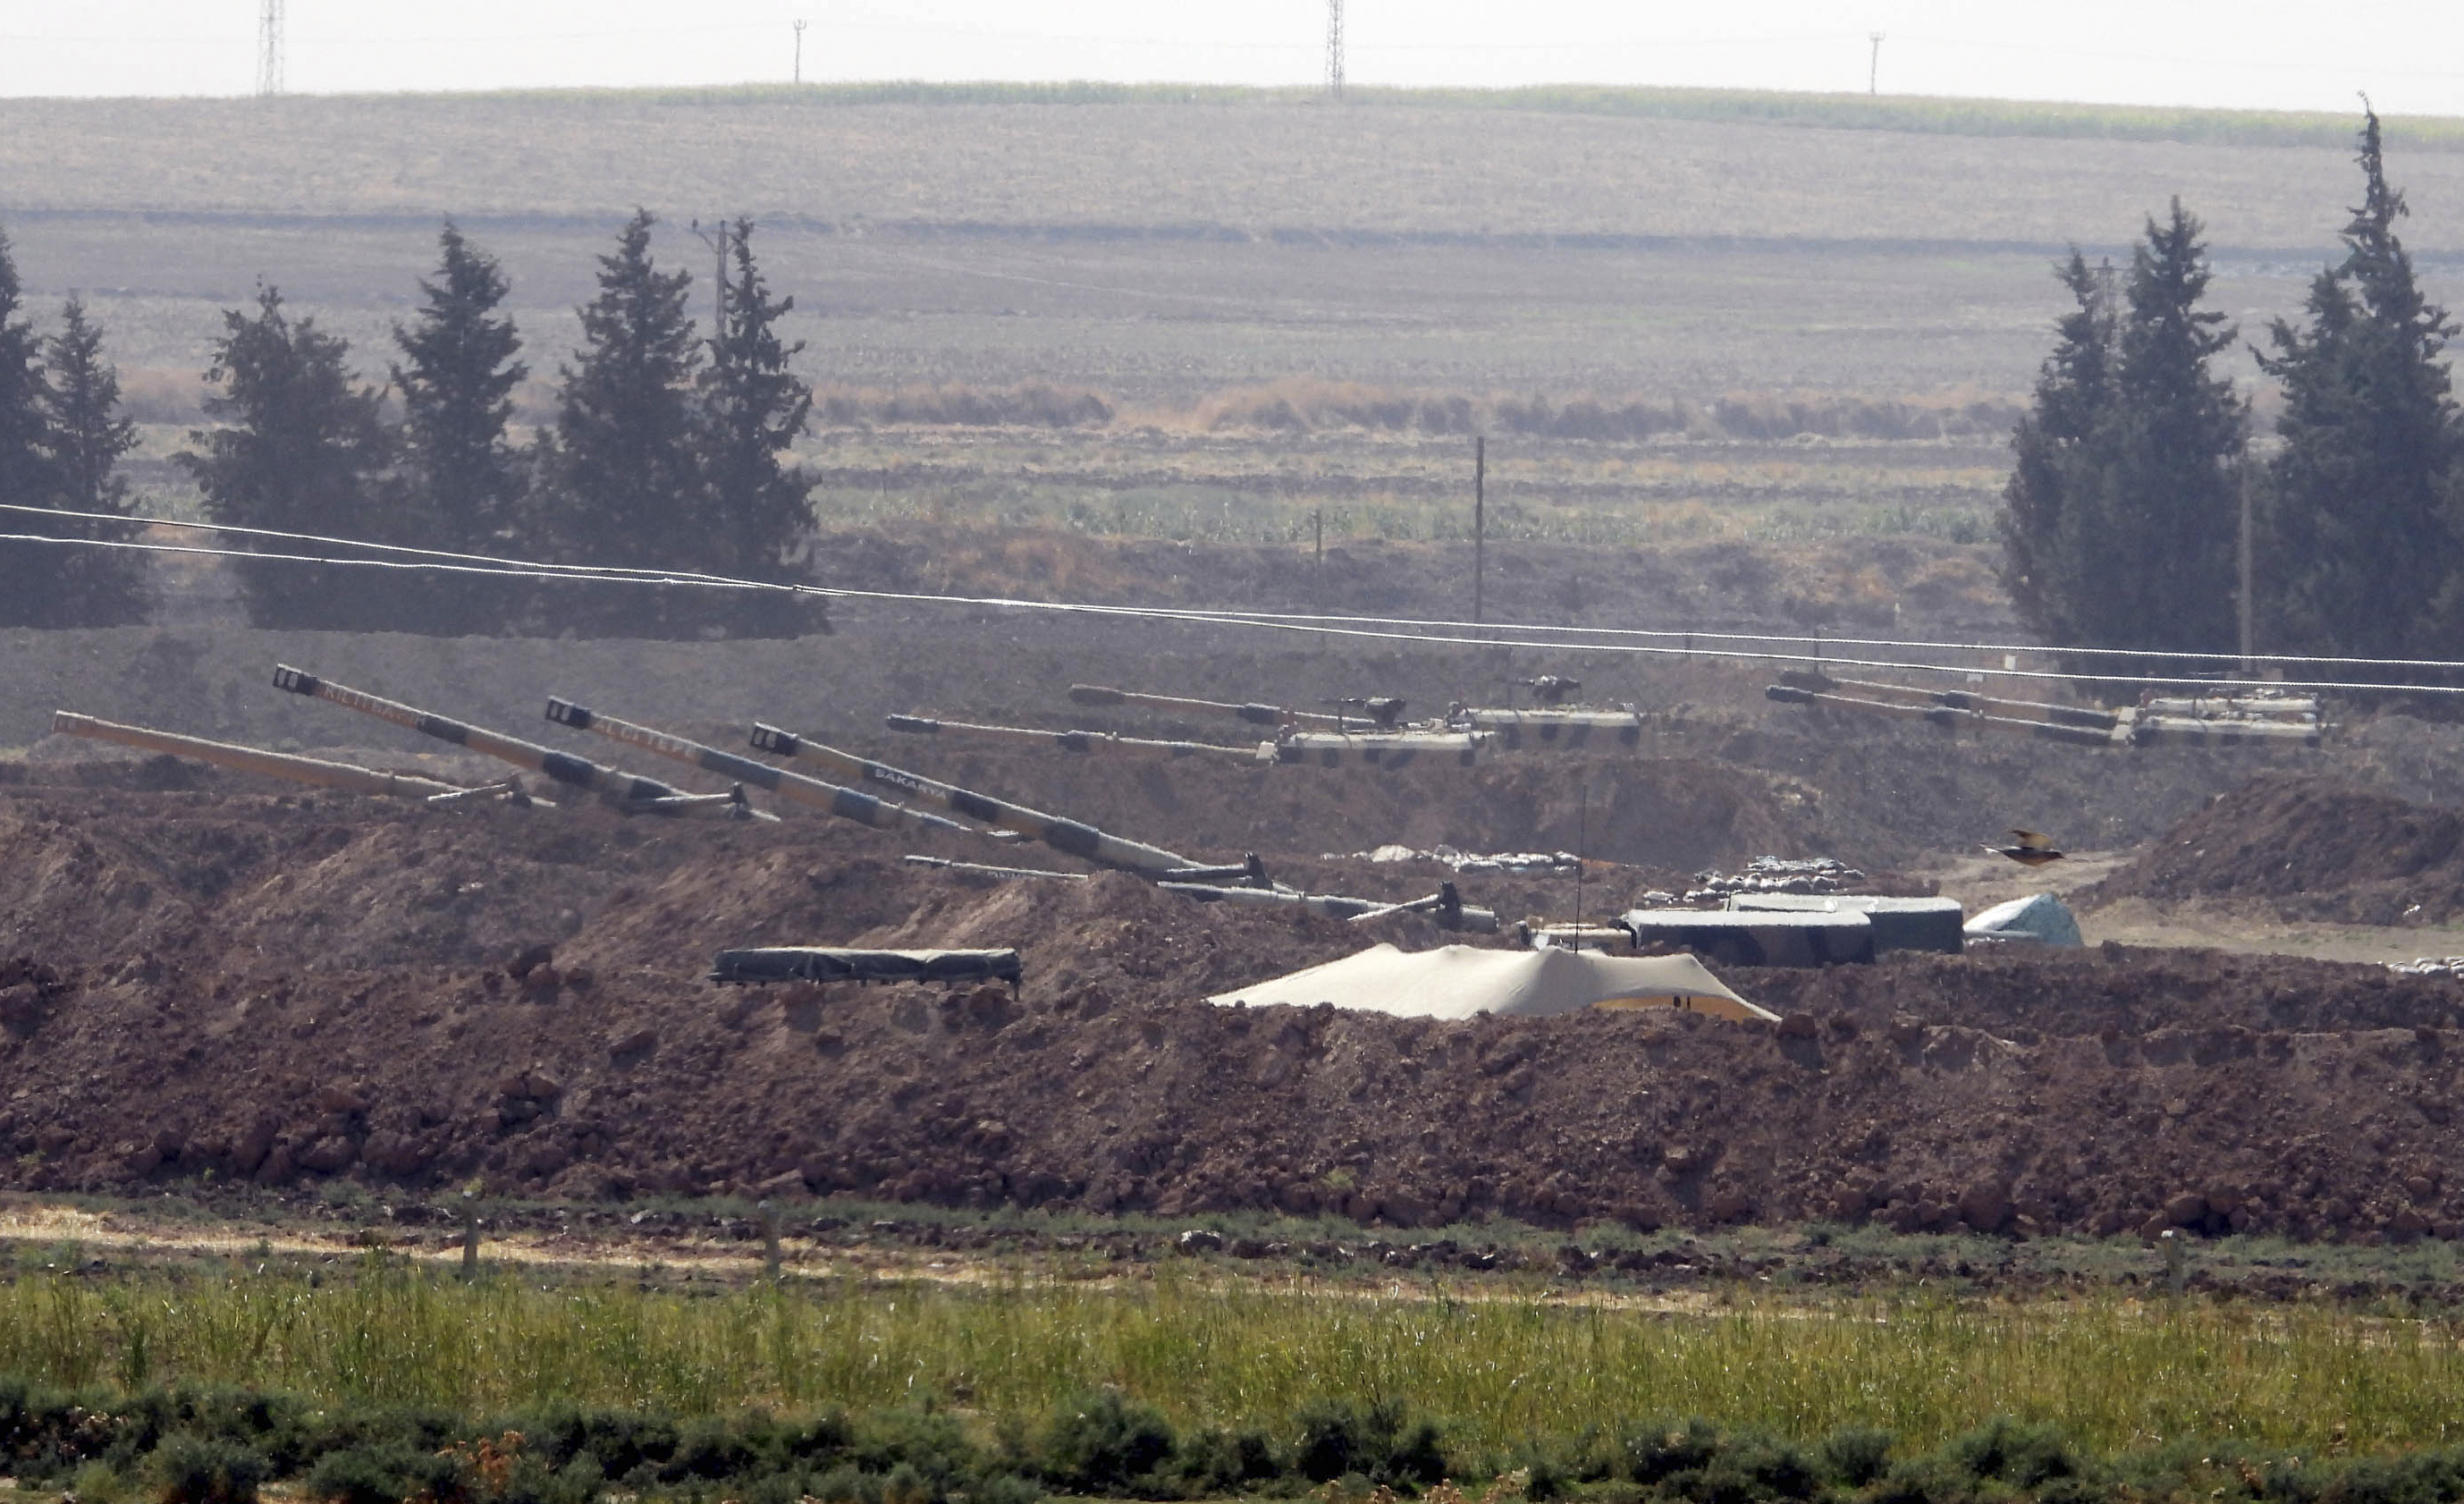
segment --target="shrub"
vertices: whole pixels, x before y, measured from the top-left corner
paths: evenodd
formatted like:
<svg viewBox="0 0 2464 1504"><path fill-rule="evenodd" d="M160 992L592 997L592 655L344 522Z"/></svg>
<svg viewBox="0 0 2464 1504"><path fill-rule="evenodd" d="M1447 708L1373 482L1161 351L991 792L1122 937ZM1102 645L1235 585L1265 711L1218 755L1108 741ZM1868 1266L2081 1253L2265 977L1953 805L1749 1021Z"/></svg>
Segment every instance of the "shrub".
<svg viewBox="0 0 2464 1504"><path fill-rule="evenodd" d="M2031 1490L2052 1480L2076 1475L2079 1467L2064 1437L2050 1425L2027 1425L1999 1416L1985 1427L1953 1440L1946 1450L1950 1459L1972 1477L2000 1479Z"/></svg>
<svg viewBox="0 0 2464 1504"><path fill-rule="evenodd" d="M1047 1425L1042 1447L1044 1471L1049 1480L1078 1493L1117 1493L1156 1471L1176 1451L1176 1436L1167 1419L1153 1407L1128 1403L1117 1391L1109 1391L1062 1406Z"/></svg>
<svg viewBox="0 0 2464 1504"><path fill-rule="evenodd" d="M1703 1469L1717 1452L1720 1442L1718 1430L1707 1422L1698 1418L1687 1421L1681 1428L1664 1426L1643 1427L1630 1434L1623 1447L1626 1475L1636 1482L1650 1485L1678 1472Z"/></svg>
<svg viewBox="0 0 2464 1504"><path fill-rule="evenodd" d="M1179 1472L1199 1493L1215 1494L1243 1493L1248 1487L1283 1476L1286 1469L1271 1439L1261 1430L1207 1428L1182 1440L1179 1449Z"/></svg>
<svg viewBox="0 0 2464 1504"><path fill-rule="evenodd" d="M1721 1447L1702 1469L1670 1475L1666 1491L1699 1504L1755 1504L1773 1499L1808 1500L1818 1491L1815 1471L1796 1449L1765 1439Z"/></svg>
<svg viewBox="0 0 2464 1504"><path fill-rule="evenodd" d="M305 1479L308 1495L330 1504L400 1504L403 1500L425 1496L448 1504L466 1496L460 1467L454 1458L419 1449L400 1440L369 1446L350 1447L327 1452L318 1459Z"/></svg>
<svg viewBox="0 0 2464 1504"><path fill-rule="evenodd" d="M1865 1427L1849 1427L1834 1433L1817 1448L1817 1459L1823 1471L1838 1483L1849 1488L1863 1488L1881 1476L1887 1467L1895 1437L1887 1430Z"/></svg>
<svg viewBox="0 0 2464 1504"><path fill-rule="evenodd" d="M1297 1416L1301 1437L1292 1462L1312 1482L1326 1483L1355 1473L1378 1485L1427 1485L1442 1480L1449 1471L1438 1427L1428 1420L1409 1420L1398 1406L1387 1402L1365 1404L1355 1400L1322 1400L1304 1406Z"/></svg>
<svg viewBox="0 0 2464 1504"><path fill-rule="evenodd" d="M165 1440L150 1458L150 1469L162 1504L256 1504L259 1486L270 1473L270 1463L260 1452L235 1442L177 1432Z"/></svg>
<svg viewBox="0 0 2464 1504"><path fill-rule="evenodd" d="M847 1465L840 1465L808 1485L810 1495L825 1504L879 1504L881 1494L880 1478Z"/></svg>

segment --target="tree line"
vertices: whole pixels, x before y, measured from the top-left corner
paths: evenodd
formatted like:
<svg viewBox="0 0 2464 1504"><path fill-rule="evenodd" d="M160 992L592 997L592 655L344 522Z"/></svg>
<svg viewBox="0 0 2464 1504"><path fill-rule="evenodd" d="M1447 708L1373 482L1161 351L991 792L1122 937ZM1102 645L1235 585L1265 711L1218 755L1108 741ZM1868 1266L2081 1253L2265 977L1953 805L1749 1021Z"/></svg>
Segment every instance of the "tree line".
<svg viewBox="0 0 2464 1504"><path fill-rule="evenodd" d="M197 484L206 517L217 523L460 554L792 583L813 479L789 457L814 400L780 325L794 300L775 294L759 271L750 219L723 225L714 326L705 337L687 315L691 274L661 270L649 251L654 215L637 210L600 262L596 297L580 310L583 342L559 370L554 420L517 442L513 395L529 375L520 335L502 306L511 287L501 264L448 222L412 319L395 325L385 382L368 385L351 370L349 343L288 308L278 287L261 283L253 307L227 310L207 374L209 427L174 458ZM779 592L540 581L498 573L236 559L252 622L267 627L599 635L787 635L828 628L816 599ZM100 518L38 517L0 530L117 540L128 534L129 498L113 467L136 443L97 331L72 299L57 336L38 342L17 311L19 281L0 238L0 498ZM148 608L141 553L0 542L0 625L110 625L143 619ZM402 553L274 541L266 550L400 563Z"/></svg>
<svg viewBox="0 0 2464 1504"><path fill-rule="evenodd" d="M2380 120L2366 109L2357 155L2365 191L2342 233L2343 254L2312 279L2299 320L2273 320L2256 363L2282 390L2272 453L2254 451L2251 404L2211 365L2238 337L2222 314L2201 306L2212 278L2200 221L2175 199L2165 221L2150 219L2125 271L2089 264L2076 250L2057 274L2073 299L2013 438L2015 461L1999 517L2003 581L2025 626L2049 645L2233 655L2239 648L2242 511L2250 510L2252 629L2258 652L2359 657L2464 657L2464 428L2442 352L2457 327L2423 295L2396 228L2409 210L2386 175ZM2072 653L2066 665L2085 676L2194 673L2214 664Z"/></svg>

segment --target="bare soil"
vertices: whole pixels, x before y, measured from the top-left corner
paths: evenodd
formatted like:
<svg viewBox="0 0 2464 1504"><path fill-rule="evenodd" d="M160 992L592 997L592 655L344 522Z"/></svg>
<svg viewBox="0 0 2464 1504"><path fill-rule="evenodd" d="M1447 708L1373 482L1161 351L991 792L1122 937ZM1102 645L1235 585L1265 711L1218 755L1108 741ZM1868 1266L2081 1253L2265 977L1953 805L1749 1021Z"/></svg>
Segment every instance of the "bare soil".
<svg viewBox="0 0 2464 1504"><path fill-rule="evenodd" d="M1442 1025L1309 1010L1220 1010L1207 993L1356 948L1361 928L1189 903L1116 874L1079 884L989 885L899 863L913 842L819 820L760 827L627 822L596 810L399 809L140 763L132 769L34 769L0 801L0 916L1 1183L37 1192L204 1177L287 1185L339 1176L431 1189L478 1177L499 1190L586 1199L714 1191L1117 1211L1323 1210L1405 1228L1497 1213L1551 1226L1610 1217L1639 1227L1874 1219L1904 1230L2130 1230L2159 1221L2318 1237L2464 1232L2464 1183L2450 1185L2464 984L2327 962L2179 951L1905 957L1830 972L1738 971L1728 981L1795 1021L1779 1029L1643 1014ZM720 946L783 941L1020 946L1024 989L727 989L700 980ZM1430 874L1270 852L1303 885L1405 896ZM1264 826L1331 832L1343 802L1304 783ZM1561 905L1563 886L1529 881L1474 895L1506 908ZM1531 763L1483 770L1507 795ZM1441 938L1405 919L1402 943Z"/></svg>
<svg viewBox="0 0 2464 1504"><path fill-rule="evenodd" d="M2464 915L2464 815L2337 780L2277 773L2259 776L2214 800L2160 838L2086 896L2094 903L2137 898L2175 902L2197 899L2243 900L2285 918L2386 925L2437 925Z"/></svg>

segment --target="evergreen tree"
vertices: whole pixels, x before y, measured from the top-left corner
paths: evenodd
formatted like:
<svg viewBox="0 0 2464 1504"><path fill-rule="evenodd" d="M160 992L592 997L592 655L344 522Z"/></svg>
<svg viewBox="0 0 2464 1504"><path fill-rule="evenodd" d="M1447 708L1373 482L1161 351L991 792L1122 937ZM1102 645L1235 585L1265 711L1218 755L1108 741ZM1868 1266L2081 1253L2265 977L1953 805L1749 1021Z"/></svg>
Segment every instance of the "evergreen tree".
<svg viewBox="0 0 2464 1504"><path fill-rule="evenodd" d="M52 505L55 481L45 450L38 343L30 321L20 318L22 288L6 233L0 233L0 502L22 506ZM0 513L8 524L1 531L26 532L27 514ZM55 557L58 551L44 545L25 545ZM11 573L11 585L17 572L31 565L21 564Z"/></svg>
<svg viewBox="0 0 2464 1504"><path fill-rule="evenodd" d="M64 510L126 518L133 513L125 480L117 474L118 461L138 444L134 423L121 412L118 375L103 354L101 330L88 320L82 302L72 296L63 308L61 331L47 342L42 404L56 502ZM143 621L150 607L149 564L145 554L119 549L60 549L52 583L52 625L114 626ZM124 540L132 529L108 521L62 520L56 528L69 536L101 540Z"/></svg>
<svg viewBox="0 0 2464 1504"><path fill-rule="evenodd" d="M563 366L551 464L555 488L547 543L575 562L669 568L695 568L708 557L710 542L695 506L699 485L692 390L698 351L686 309L689 274L658 272L649 251L654 217L643 209L622 230L615 253L600 257L599 294L580 311L584 342L573 365Z"/></svg>
<svg viewBox="0 0 2464 1504"><path fill-rule="evenodd" d="M2087 568L2079 584L2089 608L2080 623L2083 645L2227 653L2236 647L2237 550L2242 458L2247 443L2247 409L2228 380L2211 374L2209 362L2235 339L2222 314L2198 307L2211 280L2198 221L2174 201L2167 223L2149 222L2135 251L2116 348L2113 407L2107 415L2104 481L2082 515L2073 551Z"/></svg>
<svg viewBox="0 0 2464 1504"><path fill-rule="evenodd" d="M2022 623L2042 641L2066 644L2081 640L2076 602L2080 587L2072 547L2080 529L2079 515L2095 470L2091 441L2102 429L2112 407L2115 319L2109 288L2111 267L2092 268L2077 250L2056 275L2073 296L2075 307L2057 322L2057 347L2041 367L2032 406L2013 433L2014 470L2006 485L1998 530L2005 553L2000 575Z"/></svg>
<svg viewBox="0 0 2464 1504"><path fill-rule="evenodd" d="M813 391L788 365L805 345L781 342L777 324L794 306L793 298L772 299L750 251L751 221L737 220L727 250L734 268L720 287L719 335L711 342L711 363L702 374L704 467L710 506L707 566L717 571L767 579L781 577L782 553L811 521L808 497L814 480L798 467L781 461L809 420Z"/></svg>
<svg viewBox="0 0 2464 1504"><path fill-rule="evenodd" d="M196 448L175 457L198 482L209 517L227 523L390 542L407 541L385 483L393 438L380 416L380 393L356 385L347 366L348 343L318 328L313 318L290 319L276 287L263 286L254 315L229 309L207 379L224 388L206 400L207 411L225 425L190 433ZM363 570L265 563L241 565L253 619L262 626L384 626L391 596Z"/></svg>
<svg viewBox="0 0 2464 1504"><path fill-rule="evenodd" d="M2233 641L2239 463L2245 443L2246 410L2227 381L2211 375L2208 362L2233 338L2219 314L2198 308L2210 280L2198 222L2176 200L2165 224L2149 219L2118 303L2109 268L2092 271L2077 252L2058 273L2076 305L2057 324L2057 346L2041 370L2034 406L2013 435L2014 471L2005 492L2003 578L2023 622L2045 642L2066 646L2229 652ZM2127 660L2080 655L2072 666L2084 674L2120 669Z"/></svg>
<svg viewBox="0 0 2464 1504"><path fill-rule="evenodd" d="M418 283L425 301L409 329L397 324L392 335L405 362L392 366L392 381L404 407L404 457L423 531L434 546L460 551L483 551L509 532L522 490L518 460L507 437L514 390L528 373L517 358L521 342L510 319L496 315L510 286L497 260L471 245L450 220L440 234L440 262L435 277Z"/></svg>
<svg viewBox="0 0 2464 1504"><path fill-rule="evenodd" d="M2378 117L2366 111L2358 160L2365 176L2365 198L2343 232L2345 258L2312 280L2302 328L2277 320L2261 367L2283 383L2285 406L2277 427L2284 445L2268 467L2258 558L2266 645L2277 651L2372 656L2410 656L2455 636L2458 537L2449 499L2464 440L2441 351L2457 328L2423 297L2394 226L2408 212L2402 193L2387 184Z"/></svg>

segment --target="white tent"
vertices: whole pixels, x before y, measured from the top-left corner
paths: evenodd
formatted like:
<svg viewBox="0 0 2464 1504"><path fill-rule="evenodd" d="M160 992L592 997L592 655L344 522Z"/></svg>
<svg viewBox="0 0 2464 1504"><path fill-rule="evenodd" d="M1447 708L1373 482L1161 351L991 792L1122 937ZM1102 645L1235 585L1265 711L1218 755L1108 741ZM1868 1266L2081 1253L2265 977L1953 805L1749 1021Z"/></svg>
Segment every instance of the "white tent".
<svg viewBox="0 0 2464 1504"><path fill-rule="evenodd" d="M1511 1016L1548 1016L1590 1006L1620 1008L1674 1006L1734 1020L1776 1021L1777 1016L1729 992L1694 956L1618 957L1550 947L1533 950L1481 949L1458 944L1412 954L1384 942L1357 954L1210 998L1218 1006L1331 1005L1397 1015L1463 1020L1484 1012Z"/></svg>

